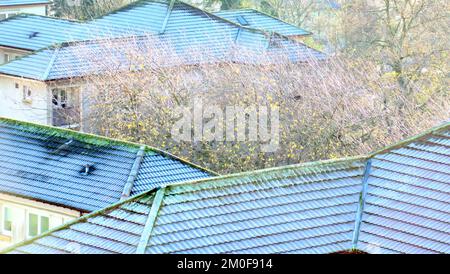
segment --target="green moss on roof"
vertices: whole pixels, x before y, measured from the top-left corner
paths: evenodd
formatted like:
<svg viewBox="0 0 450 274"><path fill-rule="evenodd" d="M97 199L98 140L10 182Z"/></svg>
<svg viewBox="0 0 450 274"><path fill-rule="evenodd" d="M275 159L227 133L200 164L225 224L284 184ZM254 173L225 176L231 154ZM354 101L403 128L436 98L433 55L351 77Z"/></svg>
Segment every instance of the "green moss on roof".
<svg viewBox="0 0 450 274"><path fill-rule="evenodd" d="M40 125L28 122L20 121L4 117L0 117L0 123L9 124L18 127L22 130L27 132L46 135L50 136L77 140L91 145L104 147L107 146L118 146L131 149L134 152L139 150L142 144L114 139L97 135L79 132L73 130L44 125ZM198 169L214 175L219 175L215 172L195 164L185 159L176 156L170 153L151 146L145 145L145 151L147 154L162 155L182 162Z"/></svg>
<svg viewBox="0 0 450 274"><path fill-rule="evenodd" d="M358 156L332 160L319 161L279 167L222 176L173 184L166 187L166 195L177 195L177 190L182 192L192 190L196 187L215 188L219 188L233 184L238 184L244 182L252 182L257 183L274 179L295 176L308 175L313 173L315 174L332 169L336 170L343 169L359 169L363 170L367 161L379 153L383 153L410 143L428 137L447 131L450 127L450 123L446 123L438 126L391 146L368 155ZM55 232L69 227L74 224L85 221L89 218L96 216L117 208L124 204L144 198L149 202L153 199L155 192L159 189L154 189L130 198L98 211L92 213L52 230L37 237L15 245L7 249L2 251L2 253L7 253L21 246L26 245ZM0 121L4 121L16 124L16 121L1 118ZM344 251L344 253L357 253L358 249ZM18 122L21 125L29 126L29 123Z"/></svg>
<svg viewBox="0 0 450 274"><path fill-rule="evenodd" d="M231 174L197 180L170 184L167 188L182 187L191 188L197 185L203 184L207 188L211 186L216 187L233 184L240 184L239 180L247 182L257 182L263 180L268 180L286 178L297 177L301 175L319 174L319 173L328 171L332 168L337 170L346 168L363 169L365 161L367 160L367 156L354 156L356 157L351 157L329 160L310 162L264 169Z"/></svg>
<svg viewBox="0 0 450 274"><path fill-rule="evenodd" d="M450 122L445 122L445 123L429 129L417 135L412 136L406 139L400 141L392 145L383 148L373 152L369 154L369 157L373 157L379 154L383 154L389 152L393 150L407 145L407 144L427 138L431 135L433 135L450 129Z"/></svg>

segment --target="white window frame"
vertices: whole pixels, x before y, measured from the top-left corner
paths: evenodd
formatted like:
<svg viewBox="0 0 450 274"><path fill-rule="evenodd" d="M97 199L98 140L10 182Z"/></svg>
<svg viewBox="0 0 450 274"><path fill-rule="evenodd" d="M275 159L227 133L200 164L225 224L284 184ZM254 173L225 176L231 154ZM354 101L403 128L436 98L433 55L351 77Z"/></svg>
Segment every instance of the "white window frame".
<svg viewBox="0 0 450 274"><path fill-rule="evenodd" d="M23 95L22 100L27 102L31 101L32 97L32 91L31 87L27 85L23 85L22 87L22 91Z"/></svg>
<svg viewBox="0 0 450 274"><path fill-rule="evenodd" d="M6 230L5 229L5 211L7 207L10 211L11 209L11 214L13 214L13 210L14 211L12 207L4 204L0 206L1 210L1 228L0 230L2 235L11 236L12 236L13 231L11 230L13 229L12 226L10 231ZM14 220L11 220L11 224L13 221Z"/></svg>
<svg viewBox="0 0 450 274"><path fill-rule="evenodd" d="M1 11L0 15L4 15L4 18L2 19L0 19L0 21L3 20L8 19L6 18L12 17L19 14L19 12L17 11L8 11L4 12L6 11L2 12Z"/></svg>
<svg viewBox="0 0 450 274"><path fill-rule="evenodd" d="M4 53L4 63L8 63L11 59L11 55L7 53Z"/></svg>
<svg viewBox="0 0 450 274"><path fill-rule="evenodd" d="M27 210L26 215L26 237L28 238L32 238L37 236L43 233L42 231L41 222L41 217L45 217L48 218L49 221L48 230L51 230L50 217L50 215L41 213L33 210ZM30 233L30 221L29 223L30 218L30 214L33 214L37 216L38 218L38 227L37 235L31 236Z"/></svg>
<svg viewBox="0 0 450 274"><path fill-rule="evenodd" d="M62 109L69 108L71 105L69 96L70 90L70 88L54 88L51 90L52 94L52 104L54 109ZM65 101L61 100L62 94L63 91L65 94ZM57 93L58 99L56 100L57 104L53 103L55 102L54 95L56 93ZM65 104L63 107L63 103Z"/></svg>

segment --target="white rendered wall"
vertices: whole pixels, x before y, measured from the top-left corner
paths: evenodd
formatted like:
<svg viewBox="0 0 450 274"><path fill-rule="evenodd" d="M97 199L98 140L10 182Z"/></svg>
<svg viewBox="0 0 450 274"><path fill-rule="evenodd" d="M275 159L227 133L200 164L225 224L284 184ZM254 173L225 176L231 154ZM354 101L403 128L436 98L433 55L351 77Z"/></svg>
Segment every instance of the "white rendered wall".
<svg viewBox="0 0 450 274"><path fill-rule="evenodd" d="M0 65L6 63L7 60L5 60L6 55L10 56L9 57L10 62L11 61L15 59L23 56L29 54L29 52L25 51L23 51L7 48L0 47Z"/></svg>
<svg viewBox="0 0 450 274"><path fill-rule="evenodd" d="M43 5L24 6L20 6L10 7L12 6L4 7L0 7L0 14L9 14L27 13L32 14L41 15L45 16L46 14L47 9L45 4Z"/></svg>
<svg viewBox="0 0 450 274"><path fill-rule="evenodd" d="M0 76L0 116L25 121L47 125L50 120L49 117L49 100L47 86L45 83L41 82L9 77L5 76ZM23 98L23 89L24 85L28 86L31 90L31 95L29 99L25 100Z"/></svg>

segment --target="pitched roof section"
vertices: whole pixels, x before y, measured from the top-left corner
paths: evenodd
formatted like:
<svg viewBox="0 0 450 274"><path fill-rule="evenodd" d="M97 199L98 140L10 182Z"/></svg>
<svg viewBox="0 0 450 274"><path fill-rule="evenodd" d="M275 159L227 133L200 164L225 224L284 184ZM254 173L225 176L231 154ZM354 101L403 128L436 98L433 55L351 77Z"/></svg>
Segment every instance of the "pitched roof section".
<svg viewBox="0 0 450 274"><path fill-rule="evenodd" d="M173 6L166 1L158 1L142 0L87 23L83 23L38 16L18 16L0 23L0 27L7 31L0 33L0 45L33 50L45 47L53 43L85 40L77 43L64 43L49 47L4 65L0 66L0 74L29 78L42 81L80 77L87 74L100 73L108 66L109 58L101 58L108 54L119 55L119 60L113 60L115 69L119 61L119 67L128 69L130 64L124 58L130 40L137 40L146 50L151 46L159 51L164 50L167 56L155 56L155 63L162 65L196 64L206 62L232 62L259 63L263 61L278 62L285 59L295 62L302 62L312 59L326 59L325 54L276 33L271 34L241 26L178 1L173 2ZM106 37L124 45L118 52L99 54L99 50L104 50ZM152 43L147 42L151 36Z"/></svg>
<svg viewBox="0 0 450 274"><path fill-rule="evenodd" d="M8 253L94 253L101 252L134 253L142 249L147 253L329 253L355 248L370 253L450 253L449 225L450 215L450 152L450 124L448 123L424 134L369 156L283 167L218 177L171 185L158 190L159 202L155 197L155 191L145 193L54 230L4 251ZM366 164L371 160L372 166Z"/></svg>
<svg viewBox="0 0 450 274"><path fill-rule="evenodd" d="M256 254L275 253L327 253L350 248L353 228L364 165L362 159L351 160L283 168L249 173L189 184L168 186L146 249L146 253L252 253Z"/></svg>
<svg viewBox="0 0 450 274"><path fill-rule="evenodd" d="M154 193L152 192L136 197L131 200L120 202L110 207L87 215L75 221L70 222L65 225L66 229L60 229L56 231L42 235L37 241L29 242L30 244L19 248L11 252L17 254L37 253L42 254L65 254L70 253L93 254L112 254L117 253L128 254L135 253L145 226L149 212L153 203Z"/></svg>
<svg viewBox="0 0 450 274"><path fill-rule="evenodd" d="M441 130L433 132L419 139L380 153L373 157L371 170L367 188L367 194L359 239L359 249L370 252L385 253L450 253L450 125Z"/></svg>
<svg viewBox="0 0 450 274"><path fill-rule="evenodd" d="M19 49L35 51L49 46L55 43L59 43L78 40L88 39L89 35L84 31L75 31L84 26L79 22L37 15L19 14L19 15L0 21L0 46L15 48Z"/></svg>
<svg viewBox="0 0 450 274"><path fill-rule="evenodd" d="M1 0L0 3L0 7L9 6L14 6L29 5L46 4L50 4L50 1L46 0Z"/></svg>
<svg viewBox="0 0 450 274"><path fill-rule="evenodd" d="M0 73L2 74L44 81L81 77L111 71L125 71L147 67L162 67L199 64L225 62L238 62L251 64L274 63L287 61L292 62L305 62L309 60L321 60L325 58L324 54L314 50L300 43L276 36L272 37L272 42L277 45L268 45L266 38L263 34L255 34L243 30L237 38L238 44L234 44L233 40L222 35L212 34L206 39L199 39L191 32L174 36L168 31L158 37L146 36L67 43L38 51L34 53L0 66ZM143 56L143 58L129 58L131 57Z"/></svg>
<svg viewBox="0 0 450 274"><path fill-rule="evenodd" d="M258 30L247 26L243 27L231 20L227 20L189 5L181 1L157 0L140 0L96 19L84 22L72 21L49 17L33 15L19 15L8 19L1 22L0 27L1 32L0 39L0 46L4 46L35 51L58 43L93 39L105 37L114 37L139 36L152 34L156 35L168 32L170 36L182 36L189 43L204 39L221 39L228 43L236 37L241 28L254 33L263 33ZM39 33L32 39L28 38L31 33Z"/></svg>
<svg viewBox="0 0 450 274"><path fill-rule="evenodd" d="M155 192L131 199L123 205L116 205L78 221L69 224L15 249L13 253L56 253L65 252L96 253L100 251L122 253L136 253L140 242L145 253L294 253L298 252L317 253L326 253L350 248L362 173L364 168L363 159L353 159L344 161L293 166L221 177L216 180L207 180L171 186L159 190L163 196L162 203L154 203ZM153 223L146 221L157 213ZM77 250L69 250L74 246L78 246ZM136 214L137 207L140 214Z"/></svg>
<svg viewBox="0 0 450 274"><path fill-rule="evenodd" d="M238 10L224 10L219 12L213 13L220 17L224 18L240 25L257 29L266 31L275 32L285 36L299 36L310 35L312 33L291 24L285 22L279 19L265 13L252 9L240 9Z"/></svg>
<svg viewBox="0 0 450 274"><path fill-rule="evenodd" d="M140 147L139 145L122 142L60 129L17 122L12 120L0 118L0 178L0 192L23 197L88 212L98 210L118 201L121 197ZM142 173L139 173L130 192L134 194L170 183L212 176L208 172L150 147L145 147L145 153L142 166ZM85 171L88 164L88 172Z"/></svg>

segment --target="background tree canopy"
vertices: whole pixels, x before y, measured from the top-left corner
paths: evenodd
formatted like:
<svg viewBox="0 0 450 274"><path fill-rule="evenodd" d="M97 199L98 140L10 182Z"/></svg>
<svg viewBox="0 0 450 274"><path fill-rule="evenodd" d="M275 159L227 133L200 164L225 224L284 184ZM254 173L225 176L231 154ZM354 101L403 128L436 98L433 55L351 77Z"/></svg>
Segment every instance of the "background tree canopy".
<svg viewBox="0 0 450 274"><path fill-rule="evenodd" d="M366 153L426 129L450 118L449 57L450 0L405 0L341 1L337 3L329 0L191 0L188 2L210 11L222 9L255 8L313 32L313 38L329 55L329 61L317 66L282 64L275 68L258 68L228 64L219 67L201 66L192 72L182 67L172 70L160 70L141 75L121 75L111 72L111 76L89 79L97 92L92 92L93 107L90 119L96 133L127 140L151 144L222 173ZM215 102L222 106L259 102L263 105L274 105L280 108L282 126L281 149L277 154L264 154L255 143L222 143L218 142L174 143L170 136L170 128L173 123L173 106L188 104L190 98L199 93L206 104ZM68 5L67 0L55 0L54 5L55 15L69 18L88 19L101 15L130 2L130 0L81 0L81 6ZM110 54L107 47L103 56Z"/></svg>

